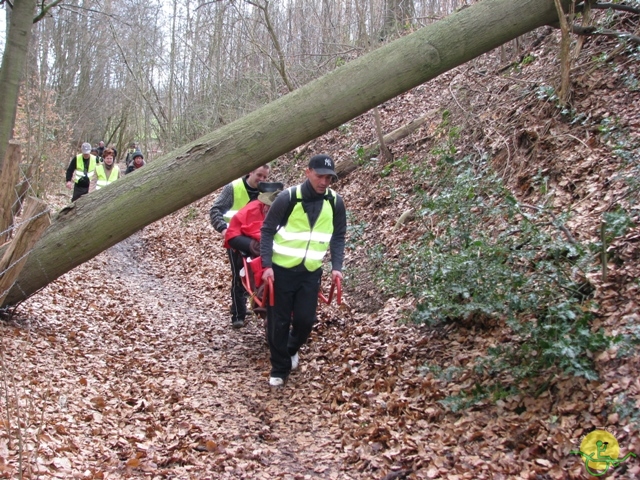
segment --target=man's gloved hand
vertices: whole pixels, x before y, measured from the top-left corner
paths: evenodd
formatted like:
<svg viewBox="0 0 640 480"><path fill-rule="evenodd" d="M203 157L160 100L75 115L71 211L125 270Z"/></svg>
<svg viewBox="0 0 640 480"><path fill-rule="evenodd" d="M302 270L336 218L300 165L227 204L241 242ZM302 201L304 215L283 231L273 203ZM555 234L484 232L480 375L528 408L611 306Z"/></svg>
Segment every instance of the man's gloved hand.
<svg viewBox="0 0 640 480"><path fill-rule="evenodd" d="M250 243L250 253L252 257L259 257L260 255L260 242L254 239L252 239Z"/></svg>

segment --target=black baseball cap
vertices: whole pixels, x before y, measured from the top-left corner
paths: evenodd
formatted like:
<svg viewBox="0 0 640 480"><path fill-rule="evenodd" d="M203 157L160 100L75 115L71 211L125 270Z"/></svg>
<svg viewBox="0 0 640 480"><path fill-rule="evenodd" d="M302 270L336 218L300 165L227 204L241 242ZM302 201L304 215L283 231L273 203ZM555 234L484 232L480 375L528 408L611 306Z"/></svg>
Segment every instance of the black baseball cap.
<svg viewBox="0 0 640 480"><path fill-rule="evenodd" d="M314 170L317 174L322 175L331 175L337 178L337 175L335 171L335 164L333 159L329 156L325 154L320 154L314 156L310 159L308 167Z"/></svg>

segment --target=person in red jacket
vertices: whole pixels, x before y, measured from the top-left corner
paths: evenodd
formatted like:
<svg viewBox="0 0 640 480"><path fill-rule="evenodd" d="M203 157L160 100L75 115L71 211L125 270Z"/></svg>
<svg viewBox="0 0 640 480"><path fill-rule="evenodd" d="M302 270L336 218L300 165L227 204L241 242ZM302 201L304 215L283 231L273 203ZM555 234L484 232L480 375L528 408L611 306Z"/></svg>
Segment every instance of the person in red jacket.
<svg viewBox="0 0 640 480"><path fill-rule="evenodd" d="M262 271L260 257L260 240L262 224L273 200L284 188L283 184L278 182L260 182L257 189L261 192L256 200L251 201L237 212L231 219L224 238L224 248L233 249L251 258L251 267L256 287L260 285ZM242 326L233 324L236 329Z"/></svg>

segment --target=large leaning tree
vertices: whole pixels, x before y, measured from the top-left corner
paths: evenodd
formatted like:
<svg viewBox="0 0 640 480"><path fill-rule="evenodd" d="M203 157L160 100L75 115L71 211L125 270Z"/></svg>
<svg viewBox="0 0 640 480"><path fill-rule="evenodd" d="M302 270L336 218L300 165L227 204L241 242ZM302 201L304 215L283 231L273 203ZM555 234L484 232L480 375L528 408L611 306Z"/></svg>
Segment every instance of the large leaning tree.
<svg viewBox="0 0 640 480"><path fill-rule="evenodd" d="M538 27L559 22L554 0L484 0L359 58L255 111L158 159L146 167L105 188L83 197L59 213L30 254L24 268L5 299L3 306L13 305L25 299L63 274L131 235L143 227L211 193L228 182L333 129L376 106L433 78ZM562 0L563 8L567 8L570 0Z"/></svg>

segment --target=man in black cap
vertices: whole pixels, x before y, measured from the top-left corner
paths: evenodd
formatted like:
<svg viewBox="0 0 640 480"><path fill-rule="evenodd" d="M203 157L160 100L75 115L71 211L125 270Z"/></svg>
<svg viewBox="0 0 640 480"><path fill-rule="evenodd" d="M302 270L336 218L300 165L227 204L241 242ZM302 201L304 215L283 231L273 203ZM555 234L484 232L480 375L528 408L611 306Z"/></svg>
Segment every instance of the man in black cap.
<svg viewBox="0 0 640 480"><path fill-rule="evenodd" d="M271 370L269 384L275 388L283 386L290 372L298 367L298 351L310 335L315 319L323 261L326 251L330 251L332 282L342 278L346 225L346 211L342 198L328 186L337 178L334 161L329 155L322 154L311 157L306 172L306 182L281 192L270 207L261 230L260 249L264 282L271 278L274 282L274 306L267 309L268 324L267 333L270 350Z"/></svg>

